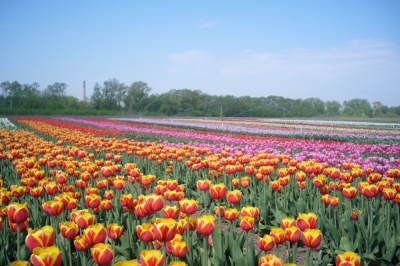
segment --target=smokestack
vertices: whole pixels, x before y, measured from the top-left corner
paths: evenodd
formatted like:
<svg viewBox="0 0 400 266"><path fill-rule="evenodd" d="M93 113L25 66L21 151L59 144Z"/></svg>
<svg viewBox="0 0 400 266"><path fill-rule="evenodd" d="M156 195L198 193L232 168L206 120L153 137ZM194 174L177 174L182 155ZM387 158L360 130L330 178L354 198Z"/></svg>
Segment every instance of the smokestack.
<svg viewBox="0 0 400 266"><path fill-rule="evenodd" d="M83 84L83 102L87 103L86 102L86 83L84 79Z"/></svg>

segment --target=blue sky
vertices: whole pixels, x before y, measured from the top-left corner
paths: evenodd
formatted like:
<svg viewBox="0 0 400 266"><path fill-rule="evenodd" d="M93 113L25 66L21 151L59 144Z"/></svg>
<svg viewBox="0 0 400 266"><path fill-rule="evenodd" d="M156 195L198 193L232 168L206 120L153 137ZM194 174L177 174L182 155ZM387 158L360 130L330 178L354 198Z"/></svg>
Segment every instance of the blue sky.
<svg viewBox="0 0 400 266"><path fill-rule="evenodd" d="M185 89L198 90L211 95L251 96L256 97L275 95L294 99L316 97L325 101L332 100L343 101L358 98L379 101L388 106L400 106L400 1L395 0L277 1L113 1L12 1L0 0L0 81L17 81L24 84L38 82L42 89L55 82L68 83L67 94L82 99L82 82L86 79L87 97L91 95L95 82L102 83L112 77L127 85L137 81L146 82L152 89L151 93L158 94L174 89Z"/></svg>

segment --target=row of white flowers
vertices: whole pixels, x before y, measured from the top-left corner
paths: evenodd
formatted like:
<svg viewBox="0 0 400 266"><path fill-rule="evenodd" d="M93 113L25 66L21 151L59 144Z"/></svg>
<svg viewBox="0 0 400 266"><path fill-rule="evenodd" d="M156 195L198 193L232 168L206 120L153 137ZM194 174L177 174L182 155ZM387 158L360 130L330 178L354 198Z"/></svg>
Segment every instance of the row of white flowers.
<svg viewBox="0 0 400 266"><path fill-rule="evenodd" d="M0 129L3 128L10 130L11 129L16 129L16 126L11 122L10 121L8 118L0 117Z"/></svg>

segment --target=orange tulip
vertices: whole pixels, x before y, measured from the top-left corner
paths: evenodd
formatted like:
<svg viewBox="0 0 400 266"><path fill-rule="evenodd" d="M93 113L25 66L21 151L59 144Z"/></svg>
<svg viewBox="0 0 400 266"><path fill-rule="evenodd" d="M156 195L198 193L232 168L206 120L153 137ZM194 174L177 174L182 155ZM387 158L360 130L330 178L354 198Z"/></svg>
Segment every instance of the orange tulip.
<svg viewBox="0 0 400 266"><path fill-rule="evenodd" d="M135 259L134 260L122 261L117 262L112 266L137 266L139 265L139 261Z"/></svg>
<svg viewBox="0 0 400 266"><path fill-rule="evenodd" d="M155 223L154 226L153 230L155 237L158 241L164 242L172 240L175 236L177 232L177 224L175 220L168 218L169 219L161 218L157 218Z"/></svg>
<svg viewBox="0 0 400 266"><path fill-rule="evenodd" d="M48 183L45 187L45 190L48 195L54 195L60 191L60 186L54 182L50 182L52 183Z"/></svg>
<svg viewBox="0 0 400 266"><path fill-rule="evenodd" d="M11 266L30 266L30 265L28 261L16 260L18 261L15 261L8 265Z"/></svg>
<svg viewBox="0 0 400 266"><path fill-rule="evenodd" d="M336 258L336 266L360 266L361 262L361 259L359 255L351 251L347 251L343 253L338 255Z"/></svg>
<svg viewBox="0 0 400 266"><path fill-rule="evenodd" d="M100 203L101 210L102 209L106 211L111 210L113 206L113 204L112 200L104 199L106 200L102 200Z"/></svg>
<svg viewBox="0 0 400 266"><path fill-rule="evenodd" d="M85 235L77 235L74 240L74 244L75 248L79 251L86 251L91 247L91 243L87 241Z"/></svg>
<svg viewBox="0 0 400 266"><path fill-rule="evenodd" d="M177 218L179 214L179 209L176 205L172 206L171 206L168 205L163 208L163 214L164 218L168 218L177 219Z"/></svg>
<svg viewBox="0 0 400 266"><path fill-rule="evenodd" d="M286 228L292 226L296 226L296 224L297 224L295 219L291 217L284 217L283 219L282 217L281 224L281 228L285 229Z"/></svg>
<svg viewBox="0 0 400 266"><path fill-rule="evenodd" d="M91 252L93 259L94 260L96 264L102 265L106 265L110 263L113 260L114 256L114 252L112 247L110 244L98 243L91 248Z"/></svg>
<svg viewBox="0 0 400 266"><path fill-rule="evenodd" d="M28 205L27 203L22 204L14 202L12 202L8 204L7 209L7 217L9 221L9 222L18 224L23 223L27 220L29 216Z"/></svg>
<svg viewBox="0 0 400 266"><path fill-rule="evenodd" d="M22 232L26 231L29 225L29 219L26 219L28 220L24 220L26 221L22 223L13 223L9 221L11 220L8 220L9 225L10 229L14 232L17 232L19 226L20 233L21 232Z"/></svg>
<svg viewBox="0 0 400 266"><path fill-rule="evenodd" d="M72 221L67 221L63 222L60 222L59 225L62 236L68 239L72 239L75 238L79 231L78 225L74 222Z"/></svg>
<svg viewBox="0 0 400 266"><path fill-rule="evenodd" d="M320 230L318 229L305 229L302 233L302 238L304 245L310 248L317 248L320 244L322 240L322 234Z"/></svg>
<svg viewBox="0 0 400 266"><path fill-rule="evenodd" d="M284 265L282 259L272 254L267 254L259 258L258 265L261 266L282 266Z"/></svg>
<svg viewBox="0 0 400 266"><path fill-rule="evenodd" d="M282 187L281 189L281 185L279 181L280 180L273 180L275 181L271 181L269 184L272 190L281 191Z"/></svg>
<svg viewBox="0 0 400 266"><path fill-rule="evenodd" d="M114 191L112 190L106 190L104 193L104 198L110 200L112 200L114 197Z"/></svg>
<svg viewBox="0 0 400 266"><path fill-rule="evenodd" d="M335 196L332 196L330 202L331 205L335 207L335 206L339 205L340 201L339 197Z"/></svg>
<svg viewBox="0 0 400 266"><path fill-rule="evenodd" d="M240 226L243 230L248 231L252 230L254 226L254 218L250 216L242 216L240 222Z"/></svg>
<svg viewBox="0 0 400 266"><path fill-rule="evenodd" d="M234 190L232 191L228 191L227 193L227 197L226 195L228 202L230 202L232 204L236 204L240 203L242 196L242 192L239 190Z"/></svg>
<svg viewBox="0 0 400 266"><path fill-rule="evenodd" d="M162 209L164 205L164 200L162 196L155 194L150 194L146 196L146 209L151 212L151 213L156 212Z"/></svg>
<svg viewBox="0 0 400 266"><path fill-rule="evenodd" d="M191 216L189 218L189 230L191 231L195 229L197 224L197 219L195 217ZM182 230L188 230L187 222L187 218L183 219L181 219L179 220L179 224L182 228Z"/></svg>
<svg viewBox="0 0 400 266"><path fill-rule="evenodd" d="M211 180L207 179L203 179L205 180L198 180L196 184L198 189L204 191L208 190L209 189L211 184Z"/></svg>
<svg viewBox="0 0 400 266"><path fill-rule="evenodd" d="M90 225L84 230L84 234L87 241L88 242L92 245L94 245L100 243L104 243L106 239L107 235L107 232L105 228L101 223L96 223L98 224Z"/></svg>
<svg viewBox="0 0 400 266"><path fill-rule="evenodd" d="M276 245L283 244L285 242L286 238L285 232L283 228L271 228L270 235L274 240Z"/></svg>
<svg viewBox="0 0 400 266"><path fill-rule="evenodd" d="M211 185L209 190L212 198L215 199L219 200L224 198L226 194L227 190L227 188L225 184L223 183L218 183L220 184Z"/></svg>
<svg viewBox="0 0 400 266"><path fill-rule="evenodd" d="M259 215L260 212L258 207L248 206L244 207L242 207L241 212L241 216L250 216L254 218L255 219L257 219Z"/></svg>
<svg viewBox="0 0 400 266"><path fill-rule="evenodd" d="M113 182L113 184L114 188L118 190L122 190L125 186L125 180L121 179L115 179Z"/></svg>
<svg viewBox="0 0 400 266"><path fill-rule="evenodd" d="M342 192L345 197L349 199L351 199L357 196L357 188L353 187L346 187L348 188L343 188Z"/></svg>
<svg viewBox="0 0 400 266"><path fill-rule="evenodd" d="M44 188L41 186L37 187L35 187L30 189L30 194L31 196L36 198L41 197L43 196Z"/></svg>
<svg viewBox="0 0 400 266"><path fill-rule="evenodd" d="M149 223L143 223L141 224L136 226L136 232L140 240L146 242L151 242L155 240L155 236L153 231L154 227L154 225Z"/></svg>
<svg viewBox="0 0 400 266"><path fill-rule="evenodd" d="M266 251L270 251L274 248L275 244L275 241L273 237L267 234L265 234L263 238L259 238L259 246L261 250Z"/></svg>
<svg viewBox="0 0 400 266"><path fill-rule="evenodd" d="M45 226L40 229L38 229L28 230L28 233L26 237L25 242L28 248L32 251L37 247L46 247L53 246L55 241L55 234L54 230L52 226Z"/></svg>
<svg viewBox="0 0 400 266"><path fill-rule="evenodd" d="M111 239L115 240L121 237L121 236L123 232L124 227L122 226L120 226L116 223L112 223L107 226L107 234Z"/></svg>
<svg viewBox="0 0 400 266"><path fill-rule="evenodd" d="M85 201L87 206L92 209L99 207L102 199L101 196L100 196L96 194L90 194L85 197Z"/></svg>
<svg viewBox="0 0 400 266"><path fill-rule="evenodd" d="M318 220L318 216L314 213L313 212L309 213L300 213L298 216L297 221L297 225L301 231L303 231L308 228L309 229L315 229L317 225Z"/></svg>
<svg viewBox="0 0 400 266"><path fill-rule="evenodd" d="M396 196L397 192L395 188L384 188L382 191L382 196L387 200L393 200Z"/></svg>
<svg viewBox="0 0 400 266"><path fill-rule="evenodd" d="M238 219L239 215L240 214L238 210L233 208L227 208L225 211L225 218L230 221L234 221Z"/></svg>
<svg viewBox="0 0 400 266"><path fill-rule="evenodd" d="M51 246L49 247L38 247L36 248L32 251L31 260L34 266L60 266L62 262L62 254L57 246Z"/></svg>
<svg viewBox="0 0 400 266"><path fill-rule="evenodd" d="M291 226L284 229L286 237L286 241L287 240L290 242L296 242L300 240L301 236L301 232L299 228L295 226Z"/></svg>
<svg viewBox="0 0 400 266"><path fill-rule="evenodd" d="M161 251L157 250L142 250L140 254L140 265L143 266L163 266L165 261L166 255L161 253Z"/></svg>
<svg viewBox="0 0 400 266"><path fill-rule="evenodd" d="M132 212L135 210L135 206L137 205L137 200L130 194L122 194L120 198L121 205L123 206L125 211Z"/></svg>
<svg viewBox="0 0 400 266"><path fill-rule="evenodd" d="M176 257L182 257L186 256L187 250L188 252L188 247L186 243L187 242L184 242L182 237L180 234L176 234L176 236L172 240L167 242L166 245L166 251Z"/></svg>
<svg viewBox="0 0 400 266"><path fill-rule="evenodd" d="M379 190L377 186L373 184L368 184L370 185L366 185L362 190L362 194L369 198L373 198L374 197L378 194Z"/></svg>
<svg viewBox="0 0 400 266"><path fill-rule="evenodd" d="M63 211L65 207L64 203L62 201L54 200L50 200L52 201L47 201L42 203L42 207L44 211L48 214L54 216L56 216L60 215Z"/></svg>
<svg viewBox="0 0 400 266"><path fill-rule="evenodd" d="M210 215L201 215L197 220L197 227L196 225L197 232L203 235L209 235L214 231L216 222L214 216Z"/></svg>
<svg viewBox="0 0 400 266"><path fill-rule="evenodd" d="M186 214L194 214L196 211L197 213L199 203L196 201L197 200L184 198L179 201L180 209L180 211Z"/></svg>
<svg viewBox="0 0 400 266"><path fill-rule="evenodd" d="M95 216L93 215L86 209L87 210L80 211L76 213L75 219L73 219L78 226L82 229L86 229L88 226L93 225L95 220ZM72 217L72 212L71 215Z"/></svg>
<svg viewBox="0 0 400 266"><path fill-rule="evenodd" d="M233 178L231 182L234 187L238 187L240 184L240 180L237 178Z"/></svg>

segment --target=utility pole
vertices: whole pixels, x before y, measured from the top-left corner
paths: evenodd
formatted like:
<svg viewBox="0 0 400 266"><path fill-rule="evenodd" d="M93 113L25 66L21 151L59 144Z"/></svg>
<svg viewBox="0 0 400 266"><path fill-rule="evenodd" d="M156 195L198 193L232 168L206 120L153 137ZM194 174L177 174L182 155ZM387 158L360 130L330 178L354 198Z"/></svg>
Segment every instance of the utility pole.
<svg viewBox="0 0 400 266"><path fill-rule="evenodd" d="M86 102L86 83L84 79L83 84L83 102L87 103Z"/></svg>

